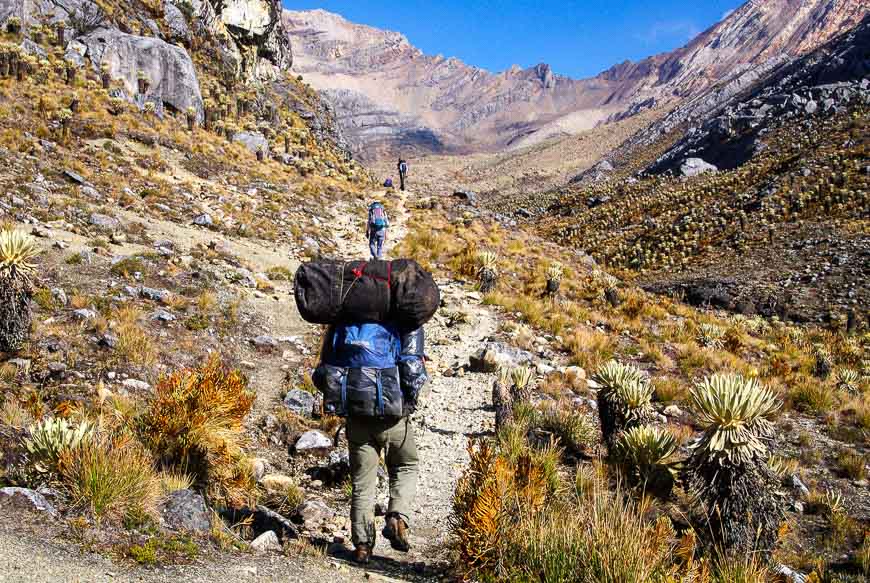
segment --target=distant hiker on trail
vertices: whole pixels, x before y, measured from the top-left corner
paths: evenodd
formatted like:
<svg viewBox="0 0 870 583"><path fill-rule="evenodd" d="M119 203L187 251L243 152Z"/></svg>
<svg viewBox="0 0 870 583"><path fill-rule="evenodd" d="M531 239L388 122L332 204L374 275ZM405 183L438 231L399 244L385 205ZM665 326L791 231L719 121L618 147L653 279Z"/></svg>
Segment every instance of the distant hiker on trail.
<svg viewBox="0 0 870 583"><path fill-rule="evenodd" d="M320 363L313 376L314 382L324 393L324 412L346 417L346 434L349 450L352 488L351 519L352 541L355 548L353 558L357 563L368 563L376 542L375 509L380 458L384 454L389 479L390 497L382 533L394 549L406 553L409 549L409 516L415 498L418 473L418 455L410 415L416 408L420 391L428 379L424 362L424 334L422 328L403 334L392 324L367 322L335 325L326 330Z"/></svg>
<svg viewBox="0 0 870 583"><path fill-rule="evenodd" d="M397 164L397 168L399 173L400 181L400 190L405 192L405 186L408 169L408 165L406 161L400 158Z"/></svg>
<svg viewBox="0 0 870 583"><path fill-rule="evenodd" d="M394 188L392 177L388 177L385 181L383 186L386 188L390 189Z"/></svg>
<svg viewBox="0 0 870 583"><path fill-rule="evenodd" d="M383 247L386 239L389 223L385 208L382 203L376 201L369 206L366 230L366 235L369 241L371 256L375 259L381 259L383 254Z"/></svg>

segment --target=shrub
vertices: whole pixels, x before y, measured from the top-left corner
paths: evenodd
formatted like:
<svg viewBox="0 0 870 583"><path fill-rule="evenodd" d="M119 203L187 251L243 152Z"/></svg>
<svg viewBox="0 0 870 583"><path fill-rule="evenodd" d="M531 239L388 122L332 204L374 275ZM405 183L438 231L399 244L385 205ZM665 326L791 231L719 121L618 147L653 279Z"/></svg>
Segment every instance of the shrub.
<svg viewBox="0 0 870 583"><path fill-rule="evenodd" d="M140 324L141 313L134 307L128 306L115 311L114 317L117 321L117 332L118 340L116 348L116 353L125 360L133 364L144 366L151 366L157 361L158 351L150 335Z"/></svg>
<svg viewBox="0 0 870 583"><path fill-rule="evenodd" d="M677 472L677 466L673 458L678 446L677 438L668 431L654 426L643 425L631 428L621 434L616 444L615 453L631 483L640 485L645 489L658 495L667 496L671 491Z"/></svg>
<svg viewBox="0 0 870 583"><path fill-rule="evenodd" d="M719 461L724 460L740 462L751 461L766 453L766 447L759 438L770 434L773 427L768 419L779 409L780 405L771 391L761 386L756 379L747 379L739 375L729 374L715 374L699 382L690 392L691 403L704 430L699 440L691 446L701 455Z"/></svg>
<svg viewBox="0 0 870 583"><path fill-rule="evenodd" d="M612 446L620 431L651 421L654 413L651 403L654 390L647 376L634 366L622 364L616 361L609 361L598 368L592 378L599 386L598 399L599 412L604 438Z"/></svg>
<svg viewBox="0 0 870 583"><path fill-rule="evenodd" d="M0 352L17 351L29 335L31 323L31 314L32 278L35 272L35 266L32 262L39 251L33 238L21 231L2 228L0 232Z"/></svg>
<svg viewBox="0 0 870 583"><path fill-rule="evenodd" d="M607 492L607 482L594 472L583 472L582 493L551 491L542 478L543 470L532 459L522 454L513 462L486 442L470 449L471 463L456 488L451 527L458 540L459 563L464 578L484 581L601 582L668 580L669 576L677 577L681 568L675 565L674 547L675 535L668 519L663 517L652 523L646 521L638 505L622 492Z"/></svg>
<svg viewBox="0 0 870 583"><path fill-rule="evenodd" d="M704 347L714 349L721 349L725 346L724 339L725 333L721 328L715 325L706 323L702 323L698 328L697 343Z"/></svg>
<svg viewBox="0 0 870 583"><path fill-rule="evenodd" d="M801 411L811 413L822 414L831 410L836 405L836 398L829 388L823 385L814 379L806 378L797 383L789 394L789 398L793 407Z"/></svg>
<svg viewBox="0 0 870 583"><path fill-rule="evenodd" d="M110 439L104 435L84 441L76 448L66 450L61 459L63 485L75 505L88 509L96 518L127 519L152 514L160 493L158 480L155 474L151 457L138 443L128 438Z"/></svg>
<svg viewBox="0 0 870 583"><path fill-rule="evenodd" d="M841 471L848 477L854 480L862 480L866 475L866 467L867 461L861 453L847 449L843 449L838 453L837 462Z"/></svg>
<svg viewBox="0 0 870 583"><path fill-rule="evenodd" d="M498 256L495 252L489 251L480 251L477 255L477 263L478 265L477 274L479 286L481 293L488 293L494 290L497 284L499 275L498 264Z"/></svg>
<svg viewBox="0 0 870 583"><path fill-rule="evenodd" d="M155 387L155 395L142 419L141 433L143 441L155 455L162 467L189 473L211 498L236 506L244 505L252 500L255 488L248 461L243 450L245 439L242 423L253 403L255 396L247 387L247 382L240 371L227 368L217 356L213 356L198 369L185 369L161 378Z"/></svg>
<svg viewBox="0 0 870 583"><path fill-rule="evenodd" d="M137 273L145 273L146 267L142 258L135 256L126 257L113 264L110 270L111 273L118 276L127 278Z"/></svg>
<svg viewBox="0 0 870 583"><path fill-rule="evenodd" d="M171 470L163 470L158 476L161 492L165 495L180 490L189 489L193 484L193 478L189 475L184 473Z"/></svg>
<svg viewBox="0 0 870 583"><path fill-rule="evenodd" d="M579 328L566 340L566 347L571 354L571 361L587 370L594 369L612 358L615 354L616 346L611 336L601 332L584 328Z"/></svg>
<svg viewBox="0 0 870 583"><path fill-rule="evenodd" d="M697 383L690 393L691 402L702 430L701 436L691 445L692 452L687 465L687 482L699 506L700 519L703 523L698 530L714 548L729 556L754 552L769 553L778 535L779 526L784 514L783 502L774 493L780 482L765 463L767 449L762 439L772 434L773 425L769 419L780 407L773 393L755 380L732 374L716 374Z"/></svg>
<svg viewBox="0 0 870 583"><path fill-rule="evenodd" d="M591 448L597 440L597 429L585 413L570 406L557 405L546 406L534 416L531 425L551 432L559 438L559 442L570 451L576 454L582 454Z"/></svg>
<svg viewBox="0 0 870 583"><path fill-rule="evenodd" d="M851 394L856 394L859 392L860 380L860 375L854 370L846 368L841 368L837 370L835 378L837 388Z"/></svg>
<svg viewBox="0 0 870 583"><path fill-rule="evenodd" d="M29 437L25 439L25 445L36 470L40 472L53 472L58 471L61 457L66 452L76 448L93 436L93 426L86 422L71 426L65 419L47 418L28 428Z"/></svg>

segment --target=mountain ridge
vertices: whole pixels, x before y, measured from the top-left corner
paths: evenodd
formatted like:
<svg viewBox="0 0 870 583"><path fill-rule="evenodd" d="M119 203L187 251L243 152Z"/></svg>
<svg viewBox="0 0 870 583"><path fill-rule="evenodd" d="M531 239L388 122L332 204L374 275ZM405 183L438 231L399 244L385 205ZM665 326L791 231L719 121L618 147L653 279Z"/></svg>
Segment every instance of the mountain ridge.
<svg viewBox="0 0 870 583"><path fill-rule="evenodd" d="M733 75L781 56L798 57L860 21L868 8L858 0L751 0L680 48L635 62L624 61L588 79L575 79L555 74L545 62L525 69L516 66L495 73L464 63L455 57L430 56L413 46L403 34L352 23L338 15L324 11L284 11L284 23L294 47L294 69L331 99L358 154L371 157L400 145L427 152L454 151L485 151L531 144L555 135L574 134L619 117L692 96ZM422 142L412 136L427 136Z"/></svg>

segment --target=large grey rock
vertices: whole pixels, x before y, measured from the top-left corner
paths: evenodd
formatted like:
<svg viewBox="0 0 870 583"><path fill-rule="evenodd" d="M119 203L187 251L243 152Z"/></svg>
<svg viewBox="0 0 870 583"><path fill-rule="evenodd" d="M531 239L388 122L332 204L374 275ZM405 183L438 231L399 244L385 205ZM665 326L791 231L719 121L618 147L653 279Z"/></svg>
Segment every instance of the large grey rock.
<svg viewBox="0 0 870 583"><path fill-rule="evenodd" d="M87 56L96 69L106 64L111 77L122 81L128 94L135 96L138 92L138 73L143 71L150 83L147 94L178 111L186 111L189 106L197 111L197 120L202 121L203 103L199 84L194 66L186 50L178 46L169 44L157 38L126 34L114 29L100 29L77 39L87 47Z"/></svg>
<svg viewBox="0 0 870 583"><path fill-rule="evenodd" d="M175 3L170 0L164 0L164 19L169 29L169 35L170 39L179 41L186 45L190 43L192 39L192 34L185 16Z"/></svg>
<svg viewBox="0 0 870 583"><path fill-rule="evenodd" d="M534 359L534 355L527 351L523 350L497 342L489 342L477 352L469 357L470 370L474 372L494 372L501 367L508 367L531 363Z"/></svg>
<svg viewBox="0 0 870 583"><path fill-rule="evenodd" d="M261 132L241 131L234 134L233 141L241 144L254 153L261 149L267 156L269 152L269 142Z"/></svg>
<svg viewBox="0 0 870 583"><path fill-rule="evenodd" d="M41 46L30 40L25 38L20 45L25 54L35 56L38 60L47 59L48 57L47 53L43 50Z"/></svg>
<svg viewBox="0 0 870 583"><path fill-rule="evenodd" d="M109 231L116 231L120 226L120 222L118 219L97 213L92 213L89 219L90 224L102 230Z"/></svg>
<svg viewBox="0 0 870 583"><path fill-rule="evenodd" d="M308 527L319 524L332 518L334 513L326 504L319 500L307 500L299 506L297 511L300 516Z"/></svg>
<svg viewBox="0 0 870 583"><path fill-rule="evenodd" d="M280 69L288 69L292 64L292 54L290 42L282 19L283 9L280 0L224 0L218 9L222 23L239 45L257 45L256 55ZM246 64L260 70L261 64L257 61Z"/></svg>
<svg viewBox="0 0 870 583"><path fill-rule="evenodd" d="M309 430L302 434L295 444L295 450L298 452L303 452L330 449L334 444L331 439L319 431L315 430Z"/></svg>
<svg viewBox="0 0 870 583"><path fill-rule="evenodd" d="M58 512L41 493L30 489L17 487L5 487L0 489L0 506L8 504L22 508L32 509L39 512L43 512L53 517L58 517Z"/></svg>
<svg viewBox="0 0 870 583"><path fill-rule="evenodd" d="M283 401L286 408L298 415L309 418L313 416L315 397L312 393L299 389L293 389L288 392Z"/></svg>
<svg viewBox="0 0 870 583"><path fill-rule="evenodd" d="M91 320L97 318L97 312L91 309L85 308L77 309L72 312L73 317L79 320Z"/></svg>
<svg viewBox="0 0 870 583"><path fill-rule="evenodd" d="M161 504L159 510L164 523L171 529L197 533L208 533L211 525L209 512L201 495L188 489L171 492Z"/></svg>
<svg viewBox="0 0 870 583"><path fill-rule="evenodd" d="M171 300L172 294L169 290L163 289L158 289L142 286L139 290L139 295L143 298L158 302L165 303Z"/></svg>
<svg viewBox="0 0 870 583"><path fill-rule="evenodd" d="M692 177L709 172L716 172L718 168L700 158L688 158L680 165L680 172L683 177Z"/></svg>
<svg viewBox="0 0 870 583"><path fill-rule="evenodd" d="M199 226L210 227L214 225L214 222L210 214L206 213L198 215L193 219L193 223Z"/></svg>
<svg viewBox="0 0 870 583"><path fill-rule="evenodd" d="M277 551L282 551L282 546L276 533L272 530L269 530L264 532L257 537L250 543L250 547L255 550L260 552Z"/></svg>

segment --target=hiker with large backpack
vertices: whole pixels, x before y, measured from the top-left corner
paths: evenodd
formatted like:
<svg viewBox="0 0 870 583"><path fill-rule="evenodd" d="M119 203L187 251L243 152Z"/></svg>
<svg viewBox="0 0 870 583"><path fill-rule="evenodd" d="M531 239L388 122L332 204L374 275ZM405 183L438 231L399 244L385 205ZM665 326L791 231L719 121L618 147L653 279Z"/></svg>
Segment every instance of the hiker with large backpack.
<svg viewBox="0 0 870 583"><path fill-rule="evenodd" d="M300 314L307 322L328 325L321 352L321 360L312 377L315 385L323 394L323 413L345 417L352 477L351 519L355 561L362 563L368 562L376 541L374 511L380 454L384 454L390 485L390 500L382 533L398 551L409 551L409 516L416 492L418 459L413 428L408 416L417 408L420 393L428 378L425 367L423 326L435 313L440 304L440 293L432 275L411 260L401 259L392 261L352 261L317 260L303 264L297 271L294 281L294 294Z"/></svg>
<svg viewBox="0 0 870 583"><path fill-rule="evenodd" d="M397 165L397 167L400 179L400 190L405 192L405 187L406 179L408 171L408 166L407 162L403 159L399 158Z"/></svg>
<svg viewBox="0 0 870 583"><path fill-rule="evenodd" d="M418 458L413 427L409 418L416 408L420 392L428 378L425 368L423 352L424 337L422 328L403 334L394 325L374 322L336 324L328 329L321 356L321 362L313 376L315 385L323 391L324 413L346 417L346 435L348 442L352 484L351 525L355 562L368 563L376 542L375 507L380 457L383 452L388 474L390 497L382 533L394 549L406 553L409 549L409 517L416 493Z"/></svg>
<svg viewBox="0 0 870 583"><path fill-rule="evenodd" d="M366 236L369 242L371 255L373 259L381 259L383 254L383 249L386 239L389 222L385 209L382 203L376 201L369 206L366 230Z"/></svg>

